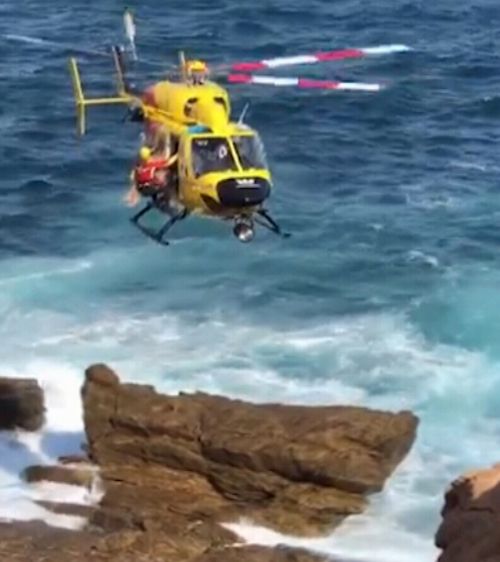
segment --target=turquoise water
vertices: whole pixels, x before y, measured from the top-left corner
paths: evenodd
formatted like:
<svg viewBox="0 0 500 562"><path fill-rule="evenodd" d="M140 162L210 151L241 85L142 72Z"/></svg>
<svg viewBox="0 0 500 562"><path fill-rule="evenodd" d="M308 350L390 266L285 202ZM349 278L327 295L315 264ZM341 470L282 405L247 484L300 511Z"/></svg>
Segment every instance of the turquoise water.
<svg viewBox="0 0 500 562"><path fill-rule="evenodd" d="M172 62L179 47L212 63L254 59L327 49L404 43L413 51L318 67L298 67L279 73L388 83L385 90L377 94L326 93L239 86L230 88L235 115L250 101L248 121L262 133L276 184L270 210L294 236L284 241L260 230L252 244L243 246L233 238L228 225L192 218L172 230L170 248L156 246L131 227L121 200L139 140L136 126L122 123L122 110L90 112L88 137L77 140L66 53L32 44L0 40L1 205L0 222L0 309L1 373L40 377L58 411L40 444L30 447L35 457L44 460L74 446L80 434L78 390L84 368L94 362L107 361L124 379L152 383L165 392L203 390L262 401L351 404L395 410L410 408L421 418L416 446L366 516L352 519L337 535L313 544L324 551L377 562L431 561L437 556L432 544L446 485L463 470L498 461L500 329L499 271L498 122L500 115L498 68L500 6L491 1L457 3L381 2L368 6L358 0L335 2L260 2L248 7L199 0L189 5L144 3L138 8L138 53ZM107 0L89 7L80 0L72 3L6 0L0 7L0 31L96 48L120 40L122 2ZM81 56L82 74L88 89L97 93L112 87L108 61ZM0 469L0 487L26 494L7 465ZM252 540L274 542L265 532L243 527Z"/></svg>

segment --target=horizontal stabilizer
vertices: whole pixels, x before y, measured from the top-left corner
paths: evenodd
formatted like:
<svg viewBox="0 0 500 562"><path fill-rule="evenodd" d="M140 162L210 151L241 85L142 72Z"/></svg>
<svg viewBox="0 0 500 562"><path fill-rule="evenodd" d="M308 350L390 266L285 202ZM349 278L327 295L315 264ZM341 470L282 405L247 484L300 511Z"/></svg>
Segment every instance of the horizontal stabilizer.
<svg viewBox="0 0 500 562"><path fill-rule="evenodd" d="M123 80L123 76L119 74L118 81L119 93L119 97L85 98L80 75L76 59L72 57L69 62L70 70L77 113L77 122L78 132L82 137L86 131L86 106L93 106L102 105L125 104L131 102L131 96L126 94Z"/></svg>

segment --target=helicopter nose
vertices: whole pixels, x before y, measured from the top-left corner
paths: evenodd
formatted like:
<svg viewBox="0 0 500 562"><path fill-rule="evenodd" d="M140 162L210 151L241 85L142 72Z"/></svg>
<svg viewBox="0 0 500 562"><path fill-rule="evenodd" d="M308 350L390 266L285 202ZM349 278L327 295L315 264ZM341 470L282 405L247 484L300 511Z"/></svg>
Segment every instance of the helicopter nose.
<svg viewBox="0 0 500 562"><path fill-rule="evenodd" d="M217 184L217 192L219 200L222 205L234 208L238 208L252 206L261 204L264 200L268 198L270 193L270 183L264 179L248 177L249 178L234 178L223 180Z"/></svg>

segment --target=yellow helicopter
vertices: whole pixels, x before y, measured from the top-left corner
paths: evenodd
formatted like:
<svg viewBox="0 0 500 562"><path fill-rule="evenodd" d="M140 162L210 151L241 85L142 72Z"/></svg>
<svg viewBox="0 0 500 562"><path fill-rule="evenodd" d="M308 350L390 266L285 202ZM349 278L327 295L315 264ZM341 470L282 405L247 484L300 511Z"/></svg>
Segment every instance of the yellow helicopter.
<svg viewBox="0 0 500 562"><path fill-rule="evenodd" d="M209 70L204 61L194 60L186 61L184 55L180 54L179 72L176 78L162 80L142 92L136 93L129 87L125 76L123 56L126 48L112 47L117 81L117 95L113 97L85 98L76 58L71 57L69 61L75 99L79 134L86 134L86 109L92 106L122 104L129 106L129 120L144 123L144 145L140 152L143 161L138 163L139 171L144 167L149 180L137 185L137 174L132 174L133 185L149 202L130 219L142 232L162 244L169 244L163 237L174 224L192 214L233 221L233 233L241 242L250 242L254 237L256 223L281 236L288 237L264 207L272 191L272 179L266 159L264 147L258 132L243 122L245 110L237 121L231 121L231 105L228 91L217 83L208 80ZM255 84L333 90L378 91L382 85L248 74L253 71L299 64L341 60L408 50L403 44L360 49L346 49L250 62L234 63L229 66L228 82L235 84ZM155 207L171 218L156 232L142 225L140 219ZM137 60L135 45L135 26L129 10L124 15L125 30L134 59Z"/></svg>
<svg viewBox="0 0 500 562"><path fill-rule="evenodd" d="M165 80L157 83L139 95L131 93L127 87L119 48L113 48L117 79L117 97L87 99L84 94L76 59L70 57L70 69L76 102L79 134L84 135L86 127L85 110L90 106L126 103L130 108L130 119L144 123L144 137L146 150L141 150L147 165L149 159L173 162L167 173L168 180L158 186L145 184L138 190L151 200L131 220L146 234L162 244L169 244L162 238L171 226L191 214L215 217L234 221L234 233L241 242L248 242L254 237L254 223L261 223L277 234L287 237L262 205L270 197L272 182L263 145L258 133L240 120L236 123L230 120L230 99L226 90L216 83L208 81L206 64L201 61L185 61L181 54L182 79L178 81ZM139 219L155 207L171 217L157 233L140 224Z"/></svg>

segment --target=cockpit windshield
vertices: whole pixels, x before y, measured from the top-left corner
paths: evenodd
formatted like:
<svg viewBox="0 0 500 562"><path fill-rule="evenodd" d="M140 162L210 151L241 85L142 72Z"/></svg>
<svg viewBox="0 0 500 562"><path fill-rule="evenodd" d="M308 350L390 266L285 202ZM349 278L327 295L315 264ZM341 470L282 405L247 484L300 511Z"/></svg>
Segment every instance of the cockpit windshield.
<svg viewBox="0 0 500 562"><path fill-rule="evenodd" d="M263 144L258 135L254 134L250 135L245 135L233 136L232 139L237 153L243 169L267 169L267 163Z"/></svg>
<svg viewBox="0 0 500 562"><path fill-rule="evenodd" d="M199 137L192 140L192 155L193 169L195 177L212 172L236 171L237 167L233 157L227 139L220 137L209 137L203 138Z"/></svg>

